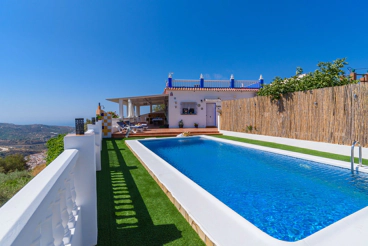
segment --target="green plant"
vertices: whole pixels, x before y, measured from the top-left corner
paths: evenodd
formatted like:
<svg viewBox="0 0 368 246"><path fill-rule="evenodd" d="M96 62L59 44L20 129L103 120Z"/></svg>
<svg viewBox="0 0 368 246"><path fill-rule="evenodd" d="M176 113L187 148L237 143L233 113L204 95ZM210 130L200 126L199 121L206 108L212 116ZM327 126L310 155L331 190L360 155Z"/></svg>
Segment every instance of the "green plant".
<svg viewBox="0 0 368 246"><path fill-rule="evenodd" d="M297 91L304 91L321 88L328 87L339 86L358 82L358 80L354 80L351 78L345 76L345 72L341 69L346 65L347 65L346 58L341 59L337 59L332 62L321 62L317 64L318 69L312 72L303 75L303 68L297 67L295 76L289 78L285 78L277 77L268 85L266 85L258 91L257 96L270 96L272 100L278 100L285 94Z"/></svg>
<svg viewBox="0 0 368 246"><path fill-rule="evenodd" d="M111 114L112 118L119 118L119 116L116 112L110 111L106 112L110 114Z"/></svg>
<svg viewBox="0 0 368 246"><path fill-rule="evenodd" d="M246 125L246 130L250 132L253 130L253 126L252 125L248 125L247 127Z"/></svg>
<svg viewBox="0 0 368 246"><path fill-rule="evenodd" d="M60 134L56 137L49 139L46 144L47 150L47 154L46 159L47 165L49 164L61 154L64 150L64 138L66 134Z"/></svg>
<svg viewBox="0 0 368 246"><path fill-rule="evenodd" d="M197 127L198 127L198 123L194 123L194 126Z"/></svg>
<svg viewBox="0 0 368 246"><path fill-rule="evenodd" d="M24 156L21 154L15 154L7 156L4 158L0 158L0 173L10 173L16 171L22 171L27 169L28 168Z"/></svg>
<svg viewBox="0 0 368 246"><path fill-rule="evenodd" d="M0 207L4 204L12 197L23 187L32 179L32 177L28 171L15 171L7 174L1 173L0 174Z"/></svg>
<svg viewBox="0 0 368 246"><path fill-rule="evenodd" d="M183 120L180 120L178 124L180 126L178 127L183 127L184 125Z"/></svg>
<svg viewBox="0 0 368 246"><path fill-rule="evenodd" d="M84 131L87 131L88 130L88 126L86 125L91 124L92 124L92 123L91 119L86 118L86 120L84 124Z"/></svg>

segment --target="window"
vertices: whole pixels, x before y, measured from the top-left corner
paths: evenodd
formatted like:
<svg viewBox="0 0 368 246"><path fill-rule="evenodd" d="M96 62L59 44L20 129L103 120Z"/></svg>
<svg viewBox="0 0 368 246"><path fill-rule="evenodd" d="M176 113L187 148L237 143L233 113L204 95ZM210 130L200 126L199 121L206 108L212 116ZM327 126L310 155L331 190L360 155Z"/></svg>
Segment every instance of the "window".
<svg viewBox="0 0 368 246"><path fill-rule="evenodd" d="M181 113L181 115L195 115L197 114L196 107L197 103L195 102L182 102L181 105L181 109L180 107Z"/></svg>

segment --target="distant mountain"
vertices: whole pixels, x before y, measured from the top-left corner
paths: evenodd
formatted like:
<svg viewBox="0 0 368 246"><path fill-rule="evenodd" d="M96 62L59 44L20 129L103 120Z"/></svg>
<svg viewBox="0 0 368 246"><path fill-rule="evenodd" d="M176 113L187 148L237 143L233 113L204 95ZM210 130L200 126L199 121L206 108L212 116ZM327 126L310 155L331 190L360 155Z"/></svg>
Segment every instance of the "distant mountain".
<svg viewBox="0 0 368 246"><path fill-rule="evenodd" d="M70 132L74 131L74 127L62 126L51 126L39 124L27 125L18 125L6 123L0 123L0 140L9 140L22 141L26 140L38 142L44 142L51 138L60 134L70 133Z"/></svg>
<svg viewBox="0 0 368 246"><path fill-rule="evenodd" d="M10 154L17 153L21 153L25 155L37 153L42 151L46 149L45 144L49 139L58 135L63 134L70 133L74 131L74 127L62 126L52 126L39 124L27 125L18 125L6 123L0 123L0 156L4 156Z"/></svg>

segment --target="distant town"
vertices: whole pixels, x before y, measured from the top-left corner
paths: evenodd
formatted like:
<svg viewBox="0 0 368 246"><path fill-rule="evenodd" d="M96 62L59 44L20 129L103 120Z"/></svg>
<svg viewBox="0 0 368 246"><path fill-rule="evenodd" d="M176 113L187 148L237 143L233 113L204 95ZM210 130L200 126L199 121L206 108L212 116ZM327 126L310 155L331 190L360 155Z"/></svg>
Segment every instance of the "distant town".
<svg viewBox="0 0 368 246"><path fill-rule="evenodd" d="M58 136L60 134L65 134L70 133L74 131L74 127L62 126L51 126L38 124L28 125L18 125L6 123L0 123L0 157L4 158L9 155L18 154L22 154L26 159L28 165L32 168L38 165L45 163L46 149L46 143L50 138Z"/></svg>

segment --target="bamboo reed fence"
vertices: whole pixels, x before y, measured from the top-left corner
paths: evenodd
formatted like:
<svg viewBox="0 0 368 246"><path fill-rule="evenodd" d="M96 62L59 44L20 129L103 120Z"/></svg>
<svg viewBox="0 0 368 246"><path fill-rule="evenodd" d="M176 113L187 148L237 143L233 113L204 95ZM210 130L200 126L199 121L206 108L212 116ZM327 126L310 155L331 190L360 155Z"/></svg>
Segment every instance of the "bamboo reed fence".
<svg viewBox="0 0 368 246"><path fill-rule="evenodd" d="M281 99L272 102L269 97L257 97L245 99L222 101L221 130L231 131L290 138L323 142L346 145L351 145L354 140L358 140L364 147L368 147L368 83L361 83L343 86L318 89L304 92L297 92L286 95Z"/></svg>

